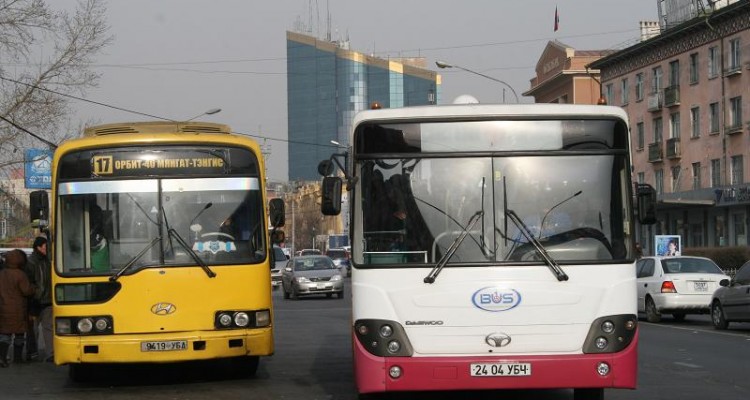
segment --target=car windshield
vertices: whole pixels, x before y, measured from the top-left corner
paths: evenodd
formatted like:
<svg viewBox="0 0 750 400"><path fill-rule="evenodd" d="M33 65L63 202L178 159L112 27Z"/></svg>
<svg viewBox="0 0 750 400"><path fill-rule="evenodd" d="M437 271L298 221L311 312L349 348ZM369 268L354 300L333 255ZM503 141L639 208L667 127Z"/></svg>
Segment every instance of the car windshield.
<svg viewBox="0 0 750 400"><path fill-rule="evenodd" d="M336 269L337 267L327 258L319 257L314 258L300 259L295 260L294 271L306 271L321 270Z"/></svg>
<svg viewBox="0 0 750 400"><path fill-rule="evenodd" d="M662 264L664 268L665 273L700 273L723 274L723 271L712 261L707 259L685 258L677 257L679 258L673 258L662 260Z"/></svg>

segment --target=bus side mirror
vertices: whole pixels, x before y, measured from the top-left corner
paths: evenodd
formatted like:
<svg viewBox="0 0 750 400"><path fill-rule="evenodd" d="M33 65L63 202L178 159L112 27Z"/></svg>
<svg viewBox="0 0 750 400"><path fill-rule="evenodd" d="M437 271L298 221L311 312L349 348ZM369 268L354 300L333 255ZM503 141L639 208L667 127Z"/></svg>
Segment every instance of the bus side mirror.
<svg viewBox="0 0 750 400"><path fill-rule="evenodd" d="M654 224L656 221L656 192L653 187L647 184L638 184L636 188L636 196L638 216L639 222L642 224Z"/></svg>
<svg viewBox="0 0 750 400"><path fill-rule="evenodd" d="M270 200L269 205L270 222L273 228L280 227L284 226L285 222L285 208L284 203L282 199L275 198Z"/></svg>
<svg viewBox="0 0 750 400"><path fill-rule="evenodd" d="M329 176L323 178L321 189L322 198L321 201L321 211L323 215L339 215L341 211L342 185L342 180L338 177L327 177Z"/></svg>
<svg viewBox="0 0 750 400"><path fill-rule="evenodd" d="M41 228L46 226L49 215L49 204L48 195L45 190L32 191L29 196L30 204L30 223L38 222Z"/></svg>

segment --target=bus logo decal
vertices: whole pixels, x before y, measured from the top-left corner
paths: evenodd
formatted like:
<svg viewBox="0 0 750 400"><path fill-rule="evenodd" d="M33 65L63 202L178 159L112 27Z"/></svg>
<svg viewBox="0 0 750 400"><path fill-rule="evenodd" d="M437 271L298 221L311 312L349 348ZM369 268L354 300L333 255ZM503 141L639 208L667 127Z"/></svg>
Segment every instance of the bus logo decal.
<svg viewBox="0 0 750 400"><path fill-rule="evenodd" d="M486 287L476 291L472 297L472 302L476 307L486 311L496 312L509 310L518 306L521 301L521 294L517 291L513 289L494 287Z"/></svg>
<svg viewBox="0 0 750 400"><path fill-rule="evenodd" d="M174 313L176 310L176 306L170 303L157 303L151 307L151 312L157 315L168 315Z"/></svg>
<svg viewBox="0 0 750 400"><path fill-rule="evenodd" d="M496 347L503 347L509 345L511 342L511 337L504 333L493 333L486 336L485 341L489 346Z"/></svg>

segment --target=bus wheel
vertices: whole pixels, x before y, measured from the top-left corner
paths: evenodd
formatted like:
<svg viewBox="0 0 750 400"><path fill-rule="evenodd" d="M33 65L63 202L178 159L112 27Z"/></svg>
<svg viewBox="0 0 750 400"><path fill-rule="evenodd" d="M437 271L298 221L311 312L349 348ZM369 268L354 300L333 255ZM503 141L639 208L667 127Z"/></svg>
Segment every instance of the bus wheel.
<svg viewBox="0 0 750 400"><path fill-rule="evenodd" d="M584 389L574 389L574 400L604 400L604 389L598 388L586 388Z"/></svg>
<svg viewBox="0 0 750 400"><path fill-rule="evenodd" d="M658 311L652 298L646 298L645 310L646 308L647 321L653 323L657 323L661 321L661 315Z"/></svg>
<svg viewBox="0 0 750 400"><path fill-rule="evenodd" d="M256 374L259 364L259 356L244 356L231 359L231 366L233 374L238 377L252 377Z"/></svg>

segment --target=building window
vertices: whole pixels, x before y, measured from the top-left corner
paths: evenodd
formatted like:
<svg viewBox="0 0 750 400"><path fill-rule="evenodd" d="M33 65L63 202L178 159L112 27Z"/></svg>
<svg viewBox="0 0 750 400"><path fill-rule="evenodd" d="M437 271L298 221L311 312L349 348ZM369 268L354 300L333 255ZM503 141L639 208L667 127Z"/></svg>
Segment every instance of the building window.
<svg viewBox="0 0 750 400"><path fill-rule="evenodd" d="M639 121L636 125L637 143L637 149L641 151L644 147L645 138L643 137L645 136L644 129L644 123Z"/></svg>
<svg viewBox="0 0 750 400"><path fill-rule="evenodd" d="M701 166L700 162L694 162L696 163L692 163L692 173L693 181L692 188L695 189L700 189L701 187Z"/></svg>
<svg viewBox="0 0 750 400"><path fill-rule="evenodd" d="M662 143L663 139L663 122L661 117L658 117L653 119L653 143Z"/></svg>
<svg viewBox="0 0 750 400"><path fill-rule="evenodd" d="M700 137L700 111L699 107L692 107L691 110L691 138L696 138Z"/></svg>
<svg viewBox="0 0 750 400"><path fill-rule="evenodd" d="M747 245L746 233L745 214L743 213L732 214L732 218L734 227L735 246L743 246Z"/></svg>
<svg viewBox="0 0 750 400"><path fill-rule="evenodd" d="M7 220L5 219L0 219L0 238L2 238L4 239L8 237L7 226Z"/></svg>
<svg viewBox="0 0 750 400"><path fill-rule="evenodd" d="M672 192L678 192L679 190L680 177L681 173L681 169L679 165L677 166L671 167L672 181Z"/></svg>
<svg viewBox="0 0 750 400"><path fill-rule="evenodd" d="M679 70L679 62L680 61L676 60L669 63L670 75L670 87L674 87L679 86L680 77Z"/></svg>
<svg viewBox="0 0 750 400"><path fill-rule="evenodd" d="M694 84L698 83L699 73L699 58L698 53L692 53L689 57L689 66L690 84Z"/></svg>
<svg viewBox="0 0 750 400"><path fill-rule="evenodd" d="M613 103L613 96L614 98L613 89L613 83L612 85L611 83L606 85L605 90L605 99L608 105L612 105Z"/></svg>
<svg viewBox="0 0 750 400"><path fill-rule="evenodd" d="M743 163L743 155L731 156L731 180L730 184L735 185L739 185L744 182Z"/></svg>
<svg viewBox="0 0 750 400"><path fill-rule="evenodd" d="M718 75L719 57L718 46L713 46L708 49L708 74L707 74L709 78L714 78Z"/></svg>
<svg viewBox="0 0 750 400"><path fill-rule="evenodd" d="M629 100L629 91L628 78L624 78L621 82L621 105L625 105L628 104Z"/></svg>
<svg viewBox="0 0 750 400"><path fill-rule="evenodd" d="M636 101L642 101L643 99L644 93L643 89L644 81L644 74L642 73L637 73L635 79L635 91Z"/></svg>
<svg viewBox="0 0 750 400"><path fill-rule="evenodd" d="M723 215L717 215L714 219L714 246L726 246L726 227L725 220Z"/></svg>
<svg viewBox="0 0 750 400"><path fill-rule="evenodd" d="M709 104L709 133L719 133L719 106L718 102Z"/></svg>
<svg viewBox="0 0 750 400"><path fill-rule="evenodd" d="M660 169L655 171L655 190L657 194L662 194L663 192L663 171L664 170Z"/></svg>
<svg viewBox="0 0 750 400"><path fill-rule="evenodd" d="M637 173L637 182L641 184L644 184L645 182L645 174L644 172L641 172Z"/></svg>
<svg viewBox="0 0 750 400"><path fill-rule="evenodd" d="M742 127L742 101L741 96L730 98L730 118L729 129L737 129Z"/></svg>
<svg viewBox="0 0 750 400"><path fill-rule="evenodd" d="M740 39L736 38L729 41L730 48L729 59L728 72L738 71L741 67Z"/></svg>
<svg viewBox="0 0 750 400"><path fill-rule="evenodd" d="M679 138L680 136L680 115L679 111L674 113L670 114L670 138Z"/></svg>
<svg viewBox="0 0 750 400"><path fill-rule="evenodd" d="M721 174L720 159L711 159L711 187L717 187L721 186Z"/></svg>
<svg viewBox="0 0 750 400"><path fill-rule="evenodd" d="M651 94L652 93L653 94L658 93L662 86L662 68L660 67L656 67L652 69Z"/></svg>

